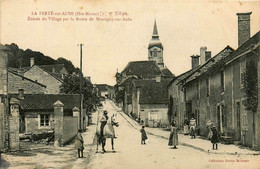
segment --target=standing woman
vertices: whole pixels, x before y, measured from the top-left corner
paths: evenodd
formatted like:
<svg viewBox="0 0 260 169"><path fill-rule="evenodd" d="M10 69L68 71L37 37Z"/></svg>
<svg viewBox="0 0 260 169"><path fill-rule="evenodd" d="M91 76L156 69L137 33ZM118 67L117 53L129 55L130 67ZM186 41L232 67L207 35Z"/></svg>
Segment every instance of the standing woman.
<svg viewBox="0 0 260 169"><path fill-rule="evenodd" d="M185 118L184 123L184 135L188 135L189 133L189 122L187 118Z"/></svg>
<svg viewBox="0 0 260 169"><path fill-rule="evenodd" d="M171 124L171 132L168 145L171 146L175 146L172 148L177 149L177 147L176 147L178 144L178 134L176 124L177 123L173 122Z"/></svg>
<svg viewBox="0 0 260 169"><path fill-rule="evenodd" d="M81 129L79 129L78 132L75 143L75 147L78 151L78 158L83 158L84 143L83 137L82 137L81 133ZM81 157L80 155L81 153Z"/></svg>

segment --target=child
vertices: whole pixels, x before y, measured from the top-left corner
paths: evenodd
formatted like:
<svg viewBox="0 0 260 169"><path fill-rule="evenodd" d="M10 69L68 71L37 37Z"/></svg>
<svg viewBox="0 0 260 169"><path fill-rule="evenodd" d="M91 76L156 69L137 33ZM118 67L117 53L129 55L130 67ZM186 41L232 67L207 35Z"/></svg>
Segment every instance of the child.
<svg viewBox="0 0 260 169"><path fill-rule="evenodd" d="M218 148L218 144L217 143L219 142L218 133L216 127L213 125L211 129L212 130L212 134L211 141L213 145L213 151L215 148L214 144L215 146L216 144L216 151Z"/></svg>
<svg viewBox="0 0 260 169"><path fill-rule="evenodd" d="M78 158L83 158L83 153L84 147L83 143L84 145L84 141L83 138L81 134L81 129L79 129L78 132L75 143L75 147L78 151ZM81 157L80 155L81 153Z"/></svg>
<svg viewBox="0 0 260 169"><path fill-rule="evenodd" d="M147 139L147 135L145 129L144 130L145 126L142 126L142 129L140 130L141 134L141 144L146 144L145 141Z"/></svg>

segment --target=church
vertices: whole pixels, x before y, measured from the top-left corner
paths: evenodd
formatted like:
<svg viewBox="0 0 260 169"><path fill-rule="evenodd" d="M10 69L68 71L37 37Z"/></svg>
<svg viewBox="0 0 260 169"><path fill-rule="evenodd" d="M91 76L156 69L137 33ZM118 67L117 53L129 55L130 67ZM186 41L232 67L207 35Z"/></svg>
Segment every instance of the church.
<svg viewBox="0 0 260 169"><path fill-rule="evenodd" d="M154 24L152 38L148 45L148 60L142 61L130 61L121 73L117 72L116 75L117 84L115 85L116 93L116 102L121 105L124 112L132 117L141 123L147 126L154 127L162 127L168 124L168 119L167 115L168 107L167 86L171 80L175 77L169 69L165 66L163 58L163 46L160 40L157 27L156 21L155 19Z"/></svg>

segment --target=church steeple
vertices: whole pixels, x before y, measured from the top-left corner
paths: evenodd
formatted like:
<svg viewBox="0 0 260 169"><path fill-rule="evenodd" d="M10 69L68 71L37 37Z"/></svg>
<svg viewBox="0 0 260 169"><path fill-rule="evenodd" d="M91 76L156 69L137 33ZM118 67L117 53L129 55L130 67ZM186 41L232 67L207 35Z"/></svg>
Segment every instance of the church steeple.
<svg viewBox="0 0 260 169"><path fill-rule="evenodd" d="M159 37L157 27L156 20L155 18L154 25L154 26L152 38L155 39L159 39Z"/></svg>
<svg viewBox="0 0 260 169"><path fill-rule="evenodd" d="M158 31L156 21L155 19L154 24L152 38L149 43L148 48L148 58L149 60L153 60L156 61L156 62L161 69L165 68L164 67L163 58L163 46L159 39Z"/></svg>

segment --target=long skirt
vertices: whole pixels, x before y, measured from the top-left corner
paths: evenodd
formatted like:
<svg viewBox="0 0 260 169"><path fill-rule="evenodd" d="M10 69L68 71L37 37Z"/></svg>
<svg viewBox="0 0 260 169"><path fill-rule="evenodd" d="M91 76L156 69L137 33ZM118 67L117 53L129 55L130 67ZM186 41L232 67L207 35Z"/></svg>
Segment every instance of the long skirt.
<svg viewBox="0 0 260 169"><path fill-rule="evenodd" d="M170 146L174 146L178 145L178 134L176 133L171 133L169 139L168 145Z"/></svg>
<svg viewBox="0 0 260 169"><path fill-rule="evenodd" d="M184 133L185 135L189 134L188 125L185 125L184 128Z"/></svg>

